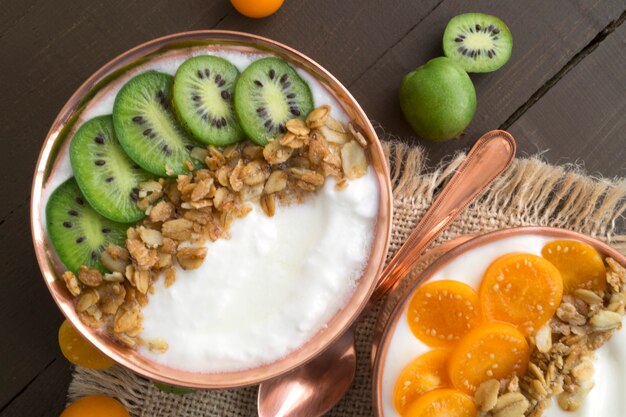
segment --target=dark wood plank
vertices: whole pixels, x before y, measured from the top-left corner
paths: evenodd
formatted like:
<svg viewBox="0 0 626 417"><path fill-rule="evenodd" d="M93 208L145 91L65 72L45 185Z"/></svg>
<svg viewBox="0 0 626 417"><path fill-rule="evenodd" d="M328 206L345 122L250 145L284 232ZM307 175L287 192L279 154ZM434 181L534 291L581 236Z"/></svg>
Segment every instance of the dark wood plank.
<svg viewBox="0 0 626 417"><path fill-rule="evenodd" d="M343 83L347 85L354 81L364 70L378 61L390 47L399 41L444 1L442 0L398 1L362 0L357 2L341 0L311 1L286 1L281 9L269 19L254 20L243 18L238 14L229 14L216 28L245 31L273 38L306 54L329 70Z"/></svg>
<svg viewBox="0 0 626 417"><path fill-rule="evenodd" d="M623 0L601 1L588 0L577 2L549 2L541 0L533 0L522 2L495 2L480 0L472 3L472 9L497 15L509 25L514 37L513 55L509 63L498 71L488 74L472 74L477 93L478 101L476 116L468 128L464 140L447 142L443 144L421 141L428 149L433 163L437 163L443 156L470 145L482 133L499 127L517 109L522 105L600 32L618 18L626 8ZM382 124L386 131L402 137L411 137L415 136L401 114L397 98L397 90L403 75L430 59L442 54L440 40L446 24L451 17L467 9L466 3L459 0L452 0L443 3L397 45L386 53L373 67L349 87L352 92L364 107L370 118ZM521 152L536 153L539 149L525 137L519 137ZM544 136L540 148L555 148L555 138ZM601 165L602 156L594 155ZM593 88L593 83L589 80L589 88Z"/></svg>
<svg viewBox="0 0 626 417"><path fill-rule="evenodd" d="M24 206L7 218L0 228L0 245L3 249L2 264L4 268L2 286L0 293L0 322L3 334L10 336L0 346L0 410L10 400L49 363L60 355L56 333L63 318L51 298L43 282L32 252L28 216L28 207Z"/></svg>
<svg viewBox="0 0 626 417"><path fill-rule="evenodd" d="M570 71L517 121L509 129L512 134L528 143L528 147L545 148L545 139L550 137L549 150L545 155L548 159L563 163L578 161L584 163L584 167L590 172L595 173L599 172L608 176L626 176L626 146L624 146L624 134L626 127L626 24L622 24L612 33L592 52Z"/></svg>
<svg viewBox="0 0 626 417"><path fill-rule="evenodd" d="M71 379L70 375L68 371L69 365L63 359L56 359L47 365L34 381L25 387L24 391L0 413L0 417L31 417L58 416L65 407L67 387Z"/></svg>

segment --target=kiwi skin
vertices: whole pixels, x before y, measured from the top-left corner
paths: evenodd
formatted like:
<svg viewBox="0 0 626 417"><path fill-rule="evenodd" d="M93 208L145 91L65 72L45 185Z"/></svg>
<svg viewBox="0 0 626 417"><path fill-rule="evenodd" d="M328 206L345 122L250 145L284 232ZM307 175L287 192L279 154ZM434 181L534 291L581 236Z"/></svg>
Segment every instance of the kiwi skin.
<svg viewBox="0 0 626 417"><path fill-rule="evenodd" d="M234 93L234 86L239 76L239 72L236 66L226 59L211 55L199 55L188 59L180 65L175 75L171 93L172 108L178 122L189 135L199 142L206 145L225 146L238 142L245 138L244 132L239 125L232 101L232 97ZM228 128L221 131L199 124L202 122L193 119L196 115L194 109L190 109L188 104L191 98L185 94L185 81L183 77L190 76L202 68L211 65L211 76L214 80L216 75L227 76L226 87L230 92L224 90L230 97L230 115L224 117L228 122ZM215 73L216 68L227 73ZM233 85L229 89L228 85Z"/></svg>
<svg viewBox="0 0 626 417"><path fill-rule="evenodd" d="M471 80L463 68L450 58L438 56L405 76L400 85L399 94L401 108L407 120L415 132L423 138L435 141L444 141L459 137L470 123L475 113L476 107L476 93Z"/></svg>
<svg viewBox="0 0 626 417"><path fill-rule="evenodd" d="M68 270L77 273L80 266L83 265L107 272L100 260L100 254L105 250L109 243L123 245L126 237L127 225L114 222L97 213L88 203L78 186L73 176L57 187L50 196L46 205L46 228L49 240L59 259Z"/></svg>

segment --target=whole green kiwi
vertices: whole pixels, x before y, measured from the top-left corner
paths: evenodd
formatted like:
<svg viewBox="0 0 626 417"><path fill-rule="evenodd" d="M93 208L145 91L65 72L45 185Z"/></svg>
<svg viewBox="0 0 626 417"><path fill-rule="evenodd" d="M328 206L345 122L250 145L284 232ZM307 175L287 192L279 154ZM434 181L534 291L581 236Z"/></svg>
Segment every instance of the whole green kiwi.
<svg viewBox="0 0 626 417"><path fill-rule="evenodd" d="M429 61L404 77L400 85L399 94L401 108L407 120L417 134L423 138L435 141L444 141L459 137L470 123L475 113L476 107L476 93L471 79L461 66L451 59L446 57L438 57Z"/></svg>

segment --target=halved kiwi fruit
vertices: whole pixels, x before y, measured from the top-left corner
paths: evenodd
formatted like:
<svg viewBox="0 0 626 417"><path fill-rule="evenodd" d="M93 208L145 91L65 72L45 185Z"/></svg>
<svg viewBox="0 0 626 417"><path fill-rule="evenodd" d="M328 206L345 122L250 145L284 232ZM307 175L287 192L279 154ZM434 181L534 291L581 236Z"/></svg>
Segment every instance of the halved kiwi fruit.
<svg viewBox="0 0 626 417"><path fill-rule="evenodd" d="M126 154L119 143L115 134L111 115L94 118L84 123L75 134L70 145L70 157L72 168L76 181L85 197L92 207L103 216L120 223L128 223L135 222L144 217L144 212L137 207L139 188L140 183L145 181L152 176L135 164Z"/></svg>
<svg viewBox="0 0 626 417"><path fill-rule="evenodd" d="M81 265L106 271L100 260L100 255L110 243L123 245L126 237L127 225L114 222L97 213L89 204L81 192L74 178L70 178L56 189L51 195L46 206L46 223L49 238L59 258L67 269L76 273Z"/></svg>
<svg viewBox="0 0 626 417"><path fill-rule="evenodd" d="M445 30L443 38L443 47L445 55L460 64L467 72L482 73L495 71L501 67L509 60L512 50L512 34L506 25L498 17L480 13L465 13L457 16L450 20Z"/></svg>
<svg viewBox="0 0 626 417"><path fill-rule="evenodd" d="M184 127L198 140L206 144L212 144L218 146L228 145L243 139L244 134L237 120L233 107L233 91L239 72L233 64L222 58L214 56L203 55L190 58L179 67L175 75L172 93L172 101L178 117Z"/></svg>
<svg viewBox="0 0 626 417"><path fill-rule="evenodd" d="M190 161L195 169L201 164L190 156L190 151L196 145L178 123L171 109L170 97L173 80L173 76L155 71L147 71L136 76L126 83L117 94L113 108L113 124L120 143L130 158L145 170L162 177L175 175L190 172L184 161Z"/></svg>
<svg viewBox="0 0 626 417"><path fill-rule="evenodd" d="M310 89L307 83L297 74L295 70L282 60L277 58L264 58L254 62L245 69L239 78L235 87L234 106L241 125L247 136L259 145L265 145L269 140L286 132L285 123L292 118L299 118L304 119L313 108L313 101Z"/></svg>

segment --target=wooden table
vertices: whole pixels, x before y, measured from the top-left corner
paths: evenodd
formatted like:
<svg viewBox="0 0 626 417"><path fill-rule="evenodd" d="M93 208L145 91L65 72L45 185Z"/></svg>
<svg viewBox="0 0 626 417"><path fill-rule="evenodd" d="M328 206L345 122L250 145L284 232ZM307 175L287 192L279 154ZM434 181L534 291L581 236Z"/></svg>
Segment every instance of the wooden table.
<svg viewBox="0 0 626 417"><path fill-rule="evenodd" d="M478 111L463 140L441 144L421 142L429 150L431 166L455 151L469 146L481 133L496 128L508 129L517 138L521 155L546 151L542 156L553 163L580 163L590 172L611 176L626 176L626 23L625 0L527 1L473 1L471 9L461 0L288 0L276 15L259 21L241 17L226 0L141 0L75 1L3 0L0 9L0 93L0 137L6 149L0 152L0 171L4 194L0 208L2 284L0 295L1 342L0 347L0 416L57 416L62 411L71 368L58 349L56 333L62 318L41 280L30 237L29 214L29 194L35 162L48 128L71 93L93 72L110 59L139 43L170 33L198 29L227 29L245 31L270 37L300 50L330 70L357 98L369 116L387 132L409 139L413 134L398 109L397 88L404 74L441 53L441 36L448 19L466 11L481 11L499 16L509 25L514 37L513 59L504 67L492 74L472 75L478 95Z"/></svg>

